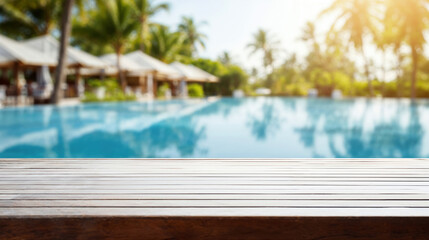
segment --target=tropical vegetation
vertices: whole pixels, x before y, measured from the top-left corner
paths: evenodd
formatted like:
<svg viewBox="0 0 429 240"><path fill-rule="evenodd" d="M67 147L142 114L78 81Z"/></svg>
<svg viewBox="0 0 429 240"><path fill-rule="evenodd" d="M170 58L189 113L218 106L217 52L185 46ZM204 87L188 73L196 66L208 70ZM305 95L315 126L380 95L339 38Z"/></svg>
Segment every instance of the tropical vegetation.
<svg viewBox="0 0 429 240"><path fill-rule="evenodd" d="M305 25L300 40L305 43L309 51L306 57L301 61L295 54L290 54L285 60L271 58L271 62L278 60L282 63L276 65L271 72L265 70L265 74L256 76L251 88L269 87L274 95L282 95L295 96L307 95L310 89L315 89L320 96L330 96L334 90L341 90L344 95L370 97L376 96L391 97L429 98L429 61L424 54L426 43L425 35L428 29L429 21L428 0L412 0L408 1L398 0L334 0L331 6L322 12L317 20L322 19L329 14L335 18L329 31L323 34L317 34L317 24L311 21ZM249 45L252 52L259 51L263 52L263 69L267 69L271 54L268 50L273 37L267 38L269 32L258 29ZM396 63L388 69L386 62L387 55L396 57ZM377 65L374 59L374 51L383 54L383 62ZM387 72L394 72L395 76L388 81L386 79ZM363 62L363 66L358 65L356 60Z"/></svg>
<svg viewBox="0 0 429 240"><path fill-rule="evenodd" d="M100 80L98 79L89 79L88 81L89 91L85 92L85 97L83 98L83 102L111 102L132 101L137 100L135 96L131 94L125 94L121 89L116 79L109 78L109 79ZM105 93L101 97L96 94L97 89L101 89Z"/></svg>
<svg viewBox="0 0 429 240"><path fill-rule="evenodd" d="M158 13L162 11L169 11L170 7L169 3L161 3L155 4L148 0L133 0L132 3L136 10L133 14L135 18L139 23L137 34L137 43L141 51L145 51L146 46L150 44L148 41L149 37L149 27L157 25L158 24L150 22L150 18L154 16Z"/></svg>
<svg viewBox="0 0 429 240"><path fill-rule="evenodd" d="M197 84L193 83L195 84L190 84L187 86L188 90L188 96L192 98L203 98L204 96L204 92L203 87L199 84Z"/></svg>
<svg viewBox="0 0 429 240"><path fill-rule="evenodd" d="M166 63L177 61L188 64L192 64L220 78L220 84L203 84L203 95L232 95L234 90L241 89L251 96L259 88L269 88L273 95L288 96L303 96L316 89L319 96L329 96L336 90L341 90L344 96L383 97L403 97L418 98L429 97L429 59L425 56L426 36L429 24L429 0L333 0L332 4L311 22L306 23L299 39L308 49L307 55L303 57L292 52L293 49L282 49L274 33L260 28L250 38L246 48L250 57L260 57L260 64L246 72L229 52L224 52L216 59L199 59L199 51L206 47L207 36L202 29L206 23L184 15L177 26L166 26L152 20L158 13L169 11L171 7L169 3L153 0L72 0L65 1L49 0L0 0L0 33L19 40L47 34L60 35L63 45L69 41L83 50L96 55L115 53L117 57L117 67L121 70L120 55L131 51L140 50ZM334 17L329 31L322 33L318 25L319 20L326 20L328 15ZM67 27L64 17L68 11L72 14L71 26L72 32L68 40ZM123 91L125 85L122 71L119 71L118 79ZM379 63L374 58L374 54L383 55L383 62ZM65 2L74 2L73 8L66 8ZM191 89L201 95L198 88L192 85ZM59 84L61 77L57 76L56 80Z"/></svg>
<svg viewBox="0 0 429 240"><path fill-rule="evenodd" d="M138 22L133 19L134 9L132 5L126 0L104 0L96 3L96 10L94 9L88 10L87 14L89 15L88 19L84 22L76 23L73 30L74 36L82 38L95 44L108 45L113 49L117 59L116 64L118 71L118 78L123 89L125 89L126 83L125 77L122 70L120 59L126 48L132 35L138 27Z"/></svg>

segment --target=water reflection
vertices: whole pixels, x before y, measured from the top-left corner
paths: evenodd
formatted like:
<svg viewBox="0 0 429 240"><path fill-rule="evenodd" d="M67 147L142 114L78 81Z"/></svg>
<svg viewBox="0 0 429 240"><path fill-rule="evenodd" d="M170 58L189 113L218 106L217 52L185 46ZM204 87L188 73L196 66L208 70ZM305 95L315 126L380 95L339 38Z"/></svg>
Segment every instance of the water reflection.
<svg viewBox="0 0 429 240"><path fill-rule="evenodd" d="M426 118L428 113L428 108L427 104L414 104L393 100L361 100L357 101L344 101L332 103L329 101L322 104L307 104L306 113L308 116L305 126L295 128L305 146L313 150L315 156L321 156L343 158L392 157L405 158L410 157L427 156L424 152L429 146L423 149L422 145L428 126L422 126L420 112L425 112ZM323 141L327 142L329 147L330 153L323 153L317 152L318 146L323 145Z"/></svg>
<svg viewBox="0 0 429 240"><path fill-rule="evenodd" d="M146 103L98 104L63 108L49 107L38 107L0 110L0 157L71 158L115 158L224 157L238 157L242 158L273 157L279 158L298 157L378 158L389 157L429 157L429 102L413 104L407 101L389 100L348 100L336 101L325 99L251 98L249 99L223 99L212 102L203 100L193 101L171 101Z"/></svg>
<svg viewBox="0 0 429 240"><path fill-rule="evenodd" d="M67 157L79 158L104 157L120 158L135 157L149 157L147 158L178 156L185 157L193 155L196 150L197 143L204 135L204 127L197 127L188 115L211 104L206 102L202 103L197 103L182 101L175 102L161 102L141 104L109 104L62 108L46 107L18 109L6 109L0 112L3 120L1 126L0 136L7 141L0 142L0 157L44 157L53 158L58 157L62 158Z"/></svg>
<svg viewBox="0 0 429 240"><path fill-rule="evenodd" d="M385 157L395 157L404 158L415 157L418 153L422 152L422 146L424 131L423 127L420 122L420 118L418 106L414 105L398 106L393 117L374 123L371 130L366 130L360 126L354 126L352 130L345 133L343 137L344 147L345 151L340 151L334 142L334 135L330 135L330 147L335 157L364 157L368 156ZM401 116L406 116L405 120L408 122L405 126L401 126ZM366 118L361 120L365 122Z"/></svg>
<svg viewBox="0 0 429 240"><path fill-rule="evenodd" d="M261 106L258 106L258 101L253 100L252 106L254 105L256 111L252 111L247 118L248 118L247 124L251 130L252 134L257 140L264 141L270 136L273 136L281 127L281 119L279 115L280 108L279 110L275 103L275 99L264 99Z"/></svg>

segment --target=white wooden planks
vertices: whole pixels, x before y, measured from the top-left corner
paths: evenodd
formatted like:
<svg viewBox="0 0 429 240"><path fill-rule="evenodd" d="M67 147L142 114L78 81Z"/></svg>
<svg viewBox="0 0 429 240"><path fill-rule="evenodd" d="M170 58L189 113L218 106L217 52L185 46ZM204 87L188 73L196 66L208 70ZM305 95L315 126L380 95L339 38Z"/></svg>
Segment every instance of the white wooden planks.
<svg viewBox="0 0 429 240"><path fill-rule="evenodd" d="M245 159L0 159L0 217L41 216L216 216L341 216L347 217L360 216L429 216L429 160L421 159Z"/></svg>

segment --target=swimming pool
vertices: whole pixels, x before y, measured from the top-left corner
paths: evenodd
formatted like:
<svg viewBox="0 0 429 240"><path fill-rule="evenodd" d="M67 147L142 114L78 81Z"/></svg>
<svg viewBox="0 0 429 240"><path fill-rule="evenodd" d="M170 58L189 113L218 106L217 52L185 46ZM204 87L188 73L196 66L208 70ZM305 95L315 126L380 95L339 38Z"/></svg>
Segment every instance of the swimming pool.
<svg viewBox="0 0 429 240"><path fill-rule="evenodd" d="M227 99L209 100L187 100L157 101L145 103L124 103L92 104L69 107L55 107L49 106L17 108L8 108L0 110L0 158L7 158L183 158L325 158L329 157L342 158L384 158L407 157L412 158L429 157L429 102L423 101L412 104L409 100L376 99L372 100L364 99L344 100L289 98L262 98Z"/></svg>

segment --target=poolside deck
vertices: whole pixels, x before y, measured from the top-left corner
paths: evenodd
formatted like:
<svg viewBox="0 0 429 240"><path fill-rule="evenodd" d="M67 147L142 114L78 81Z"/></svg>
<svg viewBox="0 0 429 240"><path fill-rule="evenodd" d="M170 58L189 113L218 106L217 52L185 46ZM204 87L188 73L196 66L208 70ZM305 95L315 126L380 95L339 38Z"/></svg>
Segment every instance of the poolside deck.
<svg viewBox="0 0 429 240"><path fill-rule="evenodd" d="M380 159L350 160L344 159L318 160L314 159L278 160L178 160L146 160L94 159L90 160L28 159L0 159L0 239L311 239L429 239L429 160L419 159Z"/></svg>

